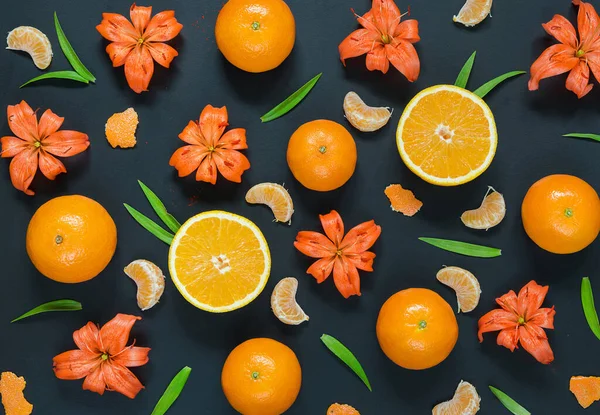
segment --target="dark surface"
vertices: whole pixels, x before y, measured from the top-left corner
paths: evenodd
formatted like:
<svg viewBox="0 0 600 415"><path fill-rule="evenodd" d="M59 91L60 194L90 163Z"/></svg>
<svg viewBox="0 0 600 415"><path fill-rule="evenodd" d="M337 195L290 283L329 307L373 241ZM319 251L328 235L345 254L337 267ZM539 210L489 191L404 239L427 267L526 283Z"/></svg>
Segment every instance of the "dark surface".
<svg viewBox="0 0 600 415"><path fill-rule="evenodd" d="M338 59L337 44L357 26L349 7L362 14L370 8L369 0L289 1L297 22L297 42L291 56L276 71L258 75L246 74L226 63L215 46L213 28L221 1L153 1L154 12L173 8L184 29L174 43L180 54L169 71L158 66L148 92L138 96L127 87L122 68L113 69L104 49L107 44L95 30L104 10L128 15L129 1L41 1L13 2L0 13L0 33L21 25L33 25L50 37L55 55L50 70L69 69L53 29L52 13L56 8L66 33L84 63L97 75L97 85L84 86L68 81L47 82L19 90L17 85L39 74L28 57L11 51L0 51L0 104L4 106L24 99L34 108L49 109L66 118L63 128L87 132L93 145L85 154L64 161L69 172L51 183L39 175L33 182L34 197L25 196L11 187L7 159L0 162L0 209L2 213L0 313L0 371L11 370L27 379L26 397L35 405L35 414L149 414L173 375L186 364L194 368L186 388L169 414L233 414L220 388L220 370L227 355L238 343L253 337L271 337L288 344L297 354L303 367L303 389L289 414L320 415L334 401L353 404L363 414L428 414L435 403L450 398L461 378L474 384L482 396L482 414L508 414L486 387L491 384L503 390L535 414L585 414L568 389L571 375L600 375L599 343L586 325L579 298L580 278L588 274L600 293L599 242L575 255L557 256L541 251L524 235L519 212L523 196L534 181L553 172L575 174L600 189L599 144L560 137L571 131L598 132L599 91L594 90L580 101L564 88L564 76L541 82L541 92L527 92L527 75L510 81L486 97L498 124L499 144L495 160L485 174L469 184L454 188L435 187L422 181L406 169L396 151L395 128L404 106L417 91L434 84L452 82L472 50L479 51L469 86L473 89L490 79L509 70L524 69L552 42L540 25L558 12L575 21L575 9L565 0L497 2L492 17L471 31L451 23L463 0L412 3L412 16L419 20L422 41L416 46L422 62L421 78L411 85L393 67L387 75L365 71L364 57L351 60L345 70ZM141 179L163 199L171 212L182 220L207 209L221 209L244 215L260 226L270 245L273 262L271 279L262 295L246 308L223 315L208 314L188 304L169 281L160 305L142 314L136 306L134 285L121 271L132 259L147 258L167 270L167 246L148 234L131 219L121 204L126 201L149 215L151 211L135 179ZM483 291L480 304L473 313L458 316L461 336L453 353L441 366L415 373L395 366L381 353L374 333L379 306L394 292L413 286L434 289L455 306L455 293L435 280L435 274L443 264L466 267L479 277ZM97 279L78 285L57 284L38 274L25 252L25 233L30 216L48 199L64 194L84 194L102 203L115 219L120 237L114 260ZM133 370L147 387L133 402L113 392L100 396L81 389L81 381L58 381L52 373L52 356L74 348L71 333L90 320L103 324L119 312L144 315L132 332L139 345L152 347L150 364ZM320 230L317 214L339 210L348 228L373 217L383 228L373 274L362 273L362 297L343 300L330 279L320 286L304 272L311 262L291 245L298 230ZM182 143L176 136L208 103L228 107L231 127L246 127L252 166L239 186L219 178L215 187L178 178L167 160ZM480 346L476 334L478 317L495 307L494 298L512 289L518 290L531 279L551 286L546 305L556 305L556 330L548 333L557 361L545 367L521 349L513 353L496 345L493 333ZM320 117L346 124L356 139L359 155L356 173L343 189L324 194L308 191L293 179L284 159L288 138L301 123ZM269 209L244 203L244 194L251 185L266 181L286 183L297 209L291 227L273 223ZM343 119L342 100L348 90L356 90L369 104L395 107L392 122L378 133L360 134ZM268 304L272 288L283 276L296 276L300 282L298 300L312 319L300 327L286 327L274 318ZM489 184L504 193L509 211L503 223L489 232L468 230L458 219L463 210L478 206ZM103 137L107 117L132 106L139 112L138 145L134 150L113 150ZM418 236L446 237L503 248L503 256L489 260L468 258L441 251L417 241ZM308 98L287 117L262 125L259 117L321 70L325 74ZM372 393L320 343L320 334L329 332L347 345L361 361L373 385ZM411 219L391 211L383 190L389 183L402 183L424 202L423 210ZM38 304L60 298L79 299L85 307L83 312L41 315L10 326L9 320ZM1 118L0 135L11 135L5 119ZM598 412L599 403L586 413Z"/></svg>

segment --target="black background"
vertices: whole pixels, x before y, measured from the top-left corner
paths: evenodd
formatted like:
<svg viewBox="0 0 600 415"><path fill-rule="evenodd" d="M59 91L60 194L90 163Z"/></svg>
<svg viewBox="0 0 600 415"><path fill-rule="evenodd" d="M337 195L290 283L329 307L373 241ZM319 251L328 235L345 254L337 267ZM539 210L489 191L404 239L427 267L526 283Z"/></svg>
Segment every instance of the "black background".
<svg viewBox="0 0 600 415"><path fill-rule="evenodd" d="M564 88L565 75L541 82L541 91L528 92L526 75L509 81L485 97L496 117L500 142L495 159L485 174L469 184L454 188L437 187L421 181L404 166L396 150L395 129L404 105L421 89L438 83L452 83L472 50L479 52L469 85L472 90L496 75L512 70L526 70L543 49L555 42L539 26L558 12L575 21L576 9L566 0L525 1L506 0L495 3L492 16L472 30L451 23L463 0L411 1L412 17L419 20L422 41L416 45L423 66L419 80L411 85L392 67L387 75L365 70L364 57L349 60L347 69L339 61L337 46L357 25L349 7L362 14L370 8L369 0L289 0L297 22L297 41L291 56L276 70L262 74L246 74L227 63L215 46L213 29L221 1L153 1L154 12L173 8L184 29L173 43L180 53L169 70L157 67L148 92L138 96L127 87L122 68L113 69L104 49L107 43L95 29L104 10L128 15L129 1L14 1L0 12L0 33L21 25L36 26L50 37L55 54L50 70L71 69L59 48L51 14L56 9L65 31L81 59L97 77L97 85L84 86L70 81L49 81L19 90L19 84L39 74L29 57L12 51L0 51L0 105L5 106L24 99L34 108L50 109L66 119L63 127L88 133L92 144L84 154L65 160L68 171L51 183L39 174L33 182L34 198L14 190L9 180L9 160L0 161L1 260L0 311L0 370L11 370L27 379L26 395L38 414L149 414L173 375L186 364L194 369L183 393L169 414L234 414L220 388L220 370L229 351L246 339L265 336L284 342L296 352L303 368L303 389L289 414L323 414L332 402L350 403L364 414L428 414L436 403L450 398L461 378L474 384L482 397L482 414L508 414L486 387L491 384L503 390L535 414L579 414L583 412L568 389L571 375L600 375L599 343L588 328L581 310L579 291L581 277L588 275L600 293L599 243L568 257L543 252L526 237L520 221L520 204L530 184L551 173L575 174L600 189L599 144L560 137L569 131L599 132L600 87L581 100ZM270 245L273 262L271 278L263 294L248 307L223 315L207 314L186 303L169 280L161 303L143 314L136 306L134 285L122 272L123 267L138 257L151 260L166 271L168 247L138 226L121 205L126 201L149 215L151 210L135 180L142 179L181 221L204 210L221 209L247 216L261 227ZM417 373L394 366L380 351L374 332L379 307L392 293L408 287L431 287L455 306L454 292L434 280L442 265L458 265L473 271L484 289L479 307L472 313L459 315L460 339L451 357L435 368ZM117 251L109 267L93 281L77 285L63 285L44 278L32 267L25 250L25 231L33 212L48 199L64 194L84 194L102 203L115 219L119 234ZM139 345L152 347L149 365L134 370L146 387L133 402L115 392L100 396L81 389L81 381L57 381L52 370L52 356L74 348L72 332L91 320L103 324L119 312L144 316L131 333ZM338 209L348 228L372 218L384 228L376 247L375 273L361 272L363 296L344 300L329 280L319 286L305 271L311 262L291 245L298 230L320 230L318 214ZM228 107L230 126L247 128L251 168L238 186L219 177L216 187L178 178L167 160L182 143L176 135L209 104ZM496 345L494 333L479 345L476 334L478 317L495 307L494 299L511 289L518 290L531 279L551 286L546 305L556 305L556 329L548 334L557 359L549 367L538 363L522 349L513 353ZM294 180L284 160L288 138L300 124L321 117L345 124L356 139L359 154L356 174L342 189L324 194L307 190ZM297 209L291 226L273 223L269 209L244 203L244 194L253 184L267 181L287 184ZM358 133L343 119L342 100L347 91L356 90L367 103L396 108L388 126L375 133ZM312 319L299 327L287 327L275 319L269 307L270 290L284 276L296 276L300 282L298 300ZM458 219L463 210L478 206L489 184L505 194L508 214L502 224L487 232L466 229ZM111 149L103 135L107 117L133 105L140 117L137 146L130 150ZM470 241L504 249L497 259L473 259L444 252L417 241L420 235ZM318 72L324 72L320 82L300 106L282 119L261 125L260 116ZM320 334L330 333L347 345L361 361L373 385L372 393L320 343ZM392 211L382 190L390 183L401 183L425 202L422 211L410 219ZM42 315L11 325L10 319L41 303L60 298L75 298L84 304L83 312ZM0 135L12 135L4 118L0 119ZM599 403L587 411L597 413Z"/></svg>

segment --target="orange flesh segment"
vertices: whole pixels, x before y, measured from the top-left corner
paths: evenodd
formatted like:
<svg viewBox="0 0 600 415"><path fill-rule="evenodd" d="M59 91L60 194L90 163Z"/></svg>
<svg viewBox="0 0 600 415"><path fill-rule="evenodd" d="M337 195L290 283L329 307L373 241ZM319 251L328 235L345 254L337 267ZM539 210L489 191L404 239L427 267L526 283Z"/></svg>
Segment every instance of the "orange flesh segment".
<svg viewBox="0 0 600 415"><path fill-rule="evenodd" d="M275 221L291 224L291 218L294 212L293 206L293 202L289 193L283 186L275 183L262 183L254 186L246 193L245 200L251 204L265 204L271 209L275 217Z"/></svg>
<svg viewBox="0 0 600 415"><path fill-rule="evenodd" d="M458 311L467 312L473 311L479 303L481 291L480 284L476 277L469 271L459 267L451 266L442 268L437 274L436 277L439 281L455 290L457 298L459 309Z"/></svg>
<svg viewBox="0 0 600 415"><path fill-rule="evenodd" d="M360 414L356 409L349 405L343 404L334 403L329 407L327 411L327 415L360 415Z"/></svg>
<svg viewBox="0 0 600 415"><path fill-rule="evenodd" d="M113 114L108 120L105 127L106 138L112 147L131 148L136 145L136 140L135 133L139 122L137 112L132 108L128 108L126 111Z"/></svg>
<svg viewBox="0 0 600 415"><path fill-rule="evenodd" d="M349 122L360 131L365 132L373 132L385 126L391 117L391 111L385 107L373 107L369 106L361 99L357 93L351 91L344 97L343 107L345 115Z"/></svg>
<svg viewBox="0 0 600 415"><path fill-rule="evenodd" d="M124 270L125 274L133 280L137 286L137 303L142 311L148 310L158 303L164 291L165 285L165 278L160 268L151 262L146 260L136 260L129 264Z"/></svg>
<svg viewBox="0 0 600 415"><path fill-rule="evenodd" d="M25 398L23 392L26 386L26 380L22 377L17 377L13 372L3 372L0 377L0 393L2 398L2 402L6 415L30 415L33 410L33 405L28 402Z"/></svg>
<svg viewBox="0 0 600 415"><path fill-rule="evenodd" d="M474 229L484 229L486 230L499 224L505 218L506 210L505 201L503 195L490 188L491 193L486 194L479 208L465 211L461 216L461 221L468 227Z"/></svg>
<svg viewBox="0 0 600 415"><path fill-rule="evenodd" d="M573 376L570 381L570 390L575 396L578 402L583 408L587 408L595 402L600 400L600 377L593 377Z"/></svg>
<svg viewBox="0 0 600 415"><path fill-rule="evenodd" d="M479 396L474 386L466 381L461 381L458 386L452 399L441 403L435 406L432 411L432 415L474 415L479 411L481 398Z"/></svg>
<svg viewBox="0 0 600 415"><path fill-rule="evenodd" d="M20 26L9 32L7 39L7 49L22 51L27 53L31 56L34 63L39 69L43 70L49 67L53 56L51 44L47 36L38 29L30 26Z"/></svg>
<svg viewBox="0 0 600 415"><path fill-rule="evenodd" d="M492 0L467 0L457 15L453 17L453 21L464 24L466 26L474 26L482 22L490 13L492 5Z"/></svg>
<svg viewBox="0 0 600 415"><path fill-rule="evenodd" d="M278 282L272 294L271 301L271 307L276 317L285 324L292 325L298 325L309 320L309 317L298 304L296 301L296 296L298 285L298 279L291 277L287 277Z"/></svg>
<svg viewBox="0 0 600 415"><path fill-rule="evenodd" d="M423 205L423 203L415 197L413 192L404 188L399 184L392 184L387 187L384 192L390 201L392 210L403 213L406 216L412 217L420 210Z"/></svg>

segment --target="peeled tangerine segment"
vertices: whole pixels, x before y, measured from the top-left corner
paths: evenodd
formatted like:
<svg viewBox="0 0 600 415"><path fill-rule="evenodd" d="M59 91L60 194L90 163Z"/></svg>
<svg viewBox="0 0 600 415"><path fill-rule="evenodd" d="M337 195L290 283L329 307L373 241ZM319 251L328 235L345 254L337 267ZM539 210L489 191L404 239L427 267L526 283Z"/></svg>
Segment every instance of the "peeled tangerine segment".
<svg viewBox="0 0 600 415"><path fill-rule="evenodd" d="M163 273L158 266L147 260L135 260L126 267L124 269L125 274L131 278L136 284L138 289L137 294L137 303L141 310L144 311L149 309L156 305L163 294L165 286L165 278Z"/></svg>
<svg viewBox="0 0 600 415"><path fill-rule="evenodd" d="M254 186L248 191L245 198L248 203L255 204L265 204L271 209L277 222L291 223L291 218L294 212L293 202L287 190L281 185L274 183L262 183Z"/></svg>
<svg viewBox="0 0 600 415"><path fill-rule="evenodd" d="M291 277L287 277L278 282L274 289L271 299L271 307L276 317L285 324L292 325L298 325L309 320L309 317L298 304L296 301L296 296L298 285L298 279Z"/></svg>
<svg viewBox="0 0 600 415"><path fill-rule="evenodd" d="M18 376L11 372L3 372L0 377L0 394L2 399L2 403L4 407L5 415L30 415L33 410L33 405L28 402L25 398L23 392L26 386L26 382L24 378Z"/></svg>
<svg viewBox="0 0 600 415"><path fill-rule="evenodd" d="M118 146L122 148L133 148L136 144L136 140L135 133L139 122L137 112L132 108L128 108L126 111L113 114L107 121L105 128L106 137L111 146L115 148Z"/></svg>
<svg viewBox="0 0 600 415"><path fill-rule="evenodd" d="M583 408L587 408L595 402L600 400L600 377L593 377L573 376L570 381L570 390L575 396L578 402Z"/></svg>
<svg viewBox="0 0 600 415"><path fill-rule="evenodd" d="M482 22L490 14L492 6L492 0L467 0L457 15L453 17L453 22L461 23L466 26L474 26Z"/></svg>
<svg viewBox="0 0 600 415"><path fill-rule="evenodd" d="M53 54L51 44L47 36L37 28L26 26L20 26L9 32L7 39L7 49L28 52L37 68L44 70L51 64Z"/></svg>
<svg viewBox="0 0 600 415"><path fill-rule="evenodd" d="M327 411L327 415L360 415L360 414L356 409L351 406L346 404L342 404L334 403L329 407Z"/></svg>
<svg viewBox="0 0 600 415"><path fill-rule="evenodd" d="M497 192L491 187L490 187L479 208L465 211L461 216L461 221L468 227L474 229L484 229L486 230L499 224L505 218L506 210L505 201L503 195Z"/></svg>
<svg viewBox="0 0 600 415"><path fill-rule="evenodd" d="M479 411L481 399L473 385L467 382L461 380L455 392L454 397L450 400L439 404L434 407L432 411L432 415L474 415Z"/></svg>
<svg viewBox="0 0 600 415"><path fill-rule="evenodd" d="M350 91L345 95L343 106L346 118L354 127L363 132L373 132L385 126L391 117L392 113L387 107L373 107L369 106L361 99L357 93Z"/></svg>
<svg viewBox="0 0 600 415"><path fill-rule="evenodd" d="M436 278L442 283L450 287L456 291L458 306L458 311L469 312L475 309L479 302L480 298L481 290L479 282L473 274L465 269L454 266L443 267L437 274Z"/></svg>
<svg viewBox="0 0 600 415"><path fill-rule="evenodd" d="M398 184L391 184L383 191L390 201L392 210L396 212L400 212L407 216L412 217L420 210L423 205L421 201L417 199L412 191L402 188L402 186Z"/></svg>

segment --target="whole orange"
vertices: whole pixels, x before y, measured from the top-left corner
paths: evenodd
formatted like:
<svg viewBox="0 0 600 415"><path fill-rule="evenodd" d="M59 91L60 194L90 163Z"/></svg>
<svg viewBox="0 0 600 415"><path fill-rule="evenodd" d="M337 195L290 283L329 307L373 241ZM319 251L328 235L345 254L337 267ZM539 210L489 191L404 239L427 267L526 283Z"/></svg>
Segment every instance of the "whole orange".
<svg viewBox="0 0 600 415"><path fill-rule="evenodd" d="M40 273L53 280L64 283L77 283L89 280L98 275L108 264L112 258L116 248L117 240L117 232L115 224L108 212L97 202L89 198L78 195L73 195L54 198L42 205L35 213L30 221L26 236L26 248L31 261Z"/></svg>
<svg viewBox="0 0 600 415"><path fill-rule="evenodd" d="M523 225L528 236L540 247L550 252L558 254L567 254L580 251L592 243L600 233L600 200L596 191L585 181L577 177L569 175L557 174L544 177L532 185L524 198L521 209Z"/></svg>
<svg viewBox="0 0 600 415"><path fill-rule="evenodd" d="M255 73L268 71L277 67L285 60L292 51L295 41L295 21L292 13L287 4L282 0L229 0L221 9L217 18L215 29L216 42L219 49L227 60L232 64L242 70Z"/></svg>
<svg viewBox="0 0 600 415"><path fill-rule="evenodd" d="M295 178L308 189L319 191L329 191L339 188L349 180L355 171L357 156L356 144L353 138L346 128L335 122L328 120L315 120L301 125L293 134L289 141L287 151L287 159L288 165Z"/></svg>
<svg viewBox="0 0 600 415"><path fill-rule="evenodd" d="M398 365L406 369L419 370L430 368L437 365L447 358L453 349L458 339L458 327L455 315L451 307L443 298L433 291L421 288L411 288L396 293L387 300L382 307L379 314L376 327L377 337L381 348L388 358Z"/></svg>
<svg viewBox="0 0 600 415"><path fill-rule="evenodd" d="M254 338L246 341L235 348L229 355L223 367L221 380L224 393L229 402L234 409L244 415L280 415L289 409L295 401L299 393L302 379L301 368L295 353L287 346L277 341L266 338Z"/></svg>

